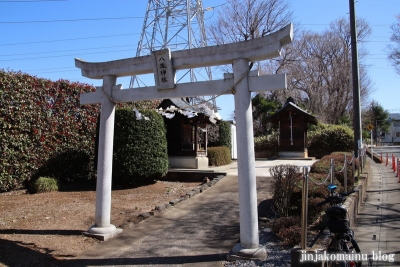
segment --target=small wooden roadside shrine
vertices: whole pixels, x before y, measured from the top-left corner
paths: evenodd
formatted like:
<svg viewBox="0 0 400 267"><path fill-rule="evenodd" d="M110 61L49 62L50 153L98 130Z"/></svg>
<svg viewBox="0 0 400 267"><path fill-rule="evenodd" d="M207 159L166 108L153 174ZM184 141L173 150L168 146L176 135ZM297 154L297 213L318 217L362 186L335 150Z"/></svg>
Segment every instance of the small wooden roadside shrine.
<svg viewBox="0 0 400 267"><path fill-rule="evenodd" d="M278 153L279 157L287 157L304 158L308 157L307 144L307 134L308 124L310 123L315 125L318 124L316 117L308 113L296 105L290 96L283 107L274 114L268 118L268 121L279 126Z"/></svg>
<svg viewBox="0 0 400 267"><path fill-rule="evenodd" d="M159 111L161 108L165 113L164 119L167 130L167 135L169 166L172 168L178 168L193 169L208 168L207 147L207 124L211 124L210 116L208 116L200 109L196 107L192 107L184 98L174 98L172 99L164 99L158 107ZM211 120L215 122L220 119L219 115L215 116L211 116Z"/></svg>

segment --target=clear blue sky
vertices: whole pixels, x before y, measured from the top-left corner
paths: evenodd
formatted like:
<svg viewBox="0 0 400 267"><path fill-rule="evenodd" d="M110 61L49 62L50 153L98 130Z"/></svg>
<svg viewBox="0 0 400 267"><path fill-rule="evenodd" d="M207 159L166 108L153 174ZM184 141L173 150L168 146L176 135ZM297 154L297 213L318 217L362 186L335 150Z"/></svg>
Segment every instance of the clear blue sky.
<svg viewBox="0 0 400 267"><path fill-rule="evenodd" d="M24 72L41 77L56 80L62 78L92 84L96 86L101 85L101 81L87 79L81 76L80 70L74 67L74 58L79 58L93 62L99 62L131 57L135 55L146 10L147 0L114 0L110 1L100 0L0 0L0 69L7 69ZM391 34L390 25L396 22L395 15L400 13L400 0L358 0L356 4L357 17L363 18L369 22L373 32L366 46L371 55L367 57L368 70L376 91L370 96L390 112L400 112L400 79L387 59L385 48L388 43ZM348 17L349 0L337 0L333 1L321 0L288 0L293 11L295 22L300 23L303 28L320 32L327 28L330 22L342 17ZM221 109L220 114L225 119L229 119L233 111L233 97L225 96L217 99L217 104ZM216 18L218 9L222 8L226 0L203 0L204 7L217 6L214 11L206 12L206 24ZM126 89L129 85L129 78L122 78L118 80Z"/></svg>

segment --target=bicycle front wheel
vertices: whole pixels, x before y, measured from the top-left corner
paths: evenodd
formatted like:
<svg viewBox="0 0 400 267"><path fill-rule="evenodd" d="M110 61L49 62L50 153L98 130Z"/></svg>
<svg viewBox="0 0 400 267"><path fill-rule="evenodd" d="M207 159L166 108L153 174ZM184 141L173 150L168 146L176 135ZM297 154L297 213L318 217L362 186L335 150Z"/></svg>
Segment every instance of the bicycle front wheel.
<svg viewBox="0 0 400 267"><path fill-rule="evenodd" d="M361 257L361 252L359 247L357 243L354 238L351 238L352 250L356 253ZM357 267L361 267L362 265L362 261L360 258L360 260L355 262Z"/></svg>

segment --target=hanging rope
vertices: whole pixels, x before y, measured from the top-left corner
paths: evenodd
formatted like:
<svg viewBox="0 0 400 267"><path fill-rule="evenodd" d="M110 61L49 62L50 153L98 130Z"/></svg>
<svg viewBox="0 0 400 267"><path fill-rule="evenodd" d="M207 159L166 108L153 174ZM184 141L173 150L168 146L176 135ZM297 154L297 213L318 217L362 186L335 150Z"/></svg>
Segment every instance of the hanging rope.
<svg viewBox="0 0 400 267"><path fill-rule="evenodd" d="M335 173L340 173L344 172L344 171L346 164L344 164L342 170L338 171L335 171Z"/></svg>
<svg viewBox="0 0 400 267"><path fill-rule="evenodd" d="M320 182L317 182L312 179L309 175L307 176L308 180L315 184L315 185L322 186L320 185L325 185L327 180L330 178L331 171L330 169L327 175L327 176L324 181Z"/></svg>
<svg viewBox="0 0 400 267"><path fill-rule="evenodd" d="M104 91L103 86L101 86L102 91L105 96L112 102L115 104L120 103L122 102L119 102L114 99Z"/></svg>
<svg viewBox="0 0 400 267"><path fill-rule="evenodd" d="M243 76L228 90L225 92L229 92L229 91L234 95L236 92L235 88L237 84L238 84L246 77L247 77L251 69L252 65L251 65Z"/></svg>
<svg viewBox="0 0 400 267"><path fill-rule="evenodd" d="M354 158L354 156L352 156L351 161L348 161L348 165L352 165ZM347 157L347 156L346 155L346 157Z"/></svg>

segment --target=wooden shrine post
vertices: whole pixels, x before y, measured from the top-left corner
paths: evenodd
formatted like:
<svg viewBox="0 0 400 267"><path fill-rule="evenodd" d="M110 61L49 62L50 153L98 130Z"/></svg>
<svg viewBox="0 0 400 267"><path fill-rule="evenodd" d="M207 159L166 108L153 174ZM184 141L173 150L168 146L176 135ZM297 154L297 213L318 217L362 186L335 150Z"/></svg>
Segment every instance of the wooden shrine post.
<svg viewBox="0 0 400 267"><path fill-rule="evenodd" d="M144 100L174 98L227 94L235 94L235 110L237 126L239 198L240 228L240 243L233 248L229 256L230 259L242 258L247 259L266 259L266 249L259 246L255 165L252 119L251 93L258 91L270 91L286 88L286 76L283 74L259 76L257 71L249 71L249 62L261 61L279 56L281 48L292 41L293 30L291 24L282 29L267 36L242 42L171 52L167 49L154 52L153 55L96 63L91 63L75 58L75 66L80 68L83 76L94 79L103 79L103 85L95 92L81 94L81 104L85 105L101 103L100 128L96 197L95 223L86 233L104 240L118 234L121 230L110 224L112 164L115 103ZM233 64L233 74L225 75L224 79L220 80L175 84L175 70L221 65ZM122 90L120 85L115 85L118 77L138 75L148 73L155 73L156 86L133 88Z"/></svg>

